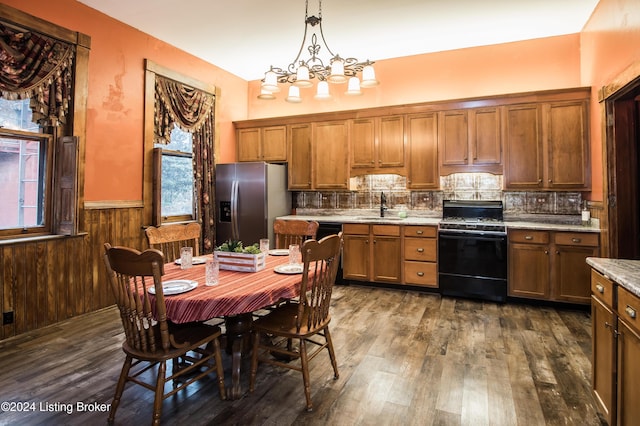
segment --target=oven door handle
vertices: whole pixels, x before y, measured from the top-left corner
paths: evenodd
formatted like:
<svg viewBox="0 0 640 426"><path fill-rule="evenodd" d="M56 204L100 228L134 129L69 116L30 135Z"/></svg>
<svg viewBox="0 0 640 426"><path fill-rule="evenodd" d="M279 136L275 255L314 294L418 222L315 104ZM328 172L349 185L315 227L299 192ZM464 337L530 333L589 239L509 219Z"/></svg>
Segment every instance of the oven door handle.
<svg viewBox="0 0 640 426"><path fill-rule="evenodd" d="M506 240L506 235L490 235L474 233L463 232L459 233L442 233L442 231L439 235L440 238L449 239L464 240L487 241L502 241Z"/></svg>

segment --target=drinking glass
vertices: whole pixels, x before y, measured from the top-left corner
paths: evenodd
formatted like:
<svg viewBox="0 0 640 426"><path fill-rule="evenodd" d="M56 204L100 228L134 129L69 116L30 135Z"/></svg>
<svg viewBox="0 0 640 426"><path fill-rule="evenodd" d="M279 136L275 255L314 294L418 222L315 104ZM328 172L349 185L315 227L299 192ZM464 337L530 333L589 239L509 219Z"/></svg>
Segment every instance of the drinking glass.
<svg viewBox="0 0 640 426"><path fill-rule="evenodd" d="M269 239L260 239L260 251L263 252L267 252L269 249Z"/></svg>
<svg viewBox="0 0 640 426"><path fill-rule="evenodd" d="M205 286L213 286L218 284L219 270L219 264L218 260L214 259L207 259L205 267L205 273L206 279Z"/></svg>
<svg viewBox="0 0 640 426"><path fill-rule="evenodd" d="M301 257L300 246L297 244L293 244L289 246L289 264L298 264L302 263L301 261Z"/></svg>
<svg viewBox="0 0 640 426"><path fill-rule="evenodd" d="M180 252L181 256L180 255L181 263L181 269L187 269L192 267L193 249L192 247L182 247Z"/></svg>

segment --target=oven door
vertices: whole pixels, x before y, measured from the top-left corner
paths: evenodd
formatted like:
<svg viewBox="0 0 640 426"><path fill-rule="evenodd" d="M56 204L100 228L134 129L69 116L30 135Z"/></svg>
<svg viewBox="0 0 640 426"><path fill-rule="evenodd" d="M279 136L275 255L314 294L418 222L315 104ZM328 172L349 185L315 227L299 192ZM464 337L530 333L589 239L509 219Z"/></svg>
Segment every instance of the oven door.
<svg viewBox="0 0 640 426"><path fill-rule="evenodd" d="M474 231L455 232L440 230L438 241L438 281L441 294L447 296L456 296L488 300L505 303L507 295L507 246L506 233L492 234Z"/></svg>
<svg viewBox="0 0 640 426"><path fill-rule="evenodd" d="M507 279L507 244L506 235L502 233L492 234L475 231L467 231L461 232L440 230L439 234L438 251L439 257L438 262L439 272L466 276Z"/></svg>

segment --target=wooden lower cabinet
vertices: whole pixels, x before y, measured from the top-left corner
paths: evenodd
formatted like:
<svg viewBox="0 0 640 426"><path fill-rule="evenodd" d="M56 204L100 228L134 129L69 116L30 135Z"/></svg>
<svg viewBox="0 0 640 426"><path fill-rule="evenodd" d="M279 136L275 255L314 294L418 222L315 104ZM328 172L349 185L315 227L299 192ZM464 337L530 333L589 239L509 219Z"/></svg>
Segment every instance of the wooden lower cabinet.
<svg viewBox="0 0 640 426"><path fill-rule="evenodd" d="M437 227L433 226L404 226L404 258L403 262L404 284L428 287L437 287Z"/></svg>
<svg viewBox="0 0 640 426"><path fill-rule="evenodd" d="M343 224L343 231L344 244L343 251L343 278L352 280L395 283L399 283L401 279L401 248L400 227L395 225Z"/></svg>
<svg viewBox="0 0 640 426"><path fill-rule="evenodd" d="M597 233L581 232L560 232L529 230L509 230L509 295L513 297L531 298L581 304L590 304L589 269L585 258L599 256L599 237Z"/></svg>
<svg viewBox="0 0 640 426"><path fill-rule="evenodd" d="M623 287L613 282L593 269L591 273L592 307L592 390L598 409L610 425L637 425L640 417L640 334L640 298L630 292Z"/></svg>

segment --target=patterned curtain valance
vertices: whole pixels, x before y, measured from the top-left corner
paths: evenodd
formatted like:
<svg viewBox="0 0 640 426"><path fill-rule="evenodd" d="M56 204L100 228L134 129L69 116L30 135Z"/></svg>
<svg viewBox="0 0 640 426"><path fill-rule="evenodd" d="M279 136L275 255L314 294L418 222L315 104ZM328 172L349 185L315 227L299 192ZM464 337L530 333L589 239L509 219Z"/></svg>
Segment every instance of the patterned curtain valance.
<svg viewBox="0 0 640 426"><path fill-rule="evenodd" d="M160 76L156 75L155 108L155 143L165 144L170 142L171 131L175 122L183 131L196 134L208 122L213 120L213 108L215 101L215 96L205 92Z"/></svg>
<svg viewBox="0 0 640 426"><path fill-rule="evenodd" d="M30 99L30 106L33 112L33 121L43 125L55 125L66 123L66 118L71 101L73 78L73 62L75 46L47 36L29 30L6 26L0 23L0 96L7 99Z"/></svg>

